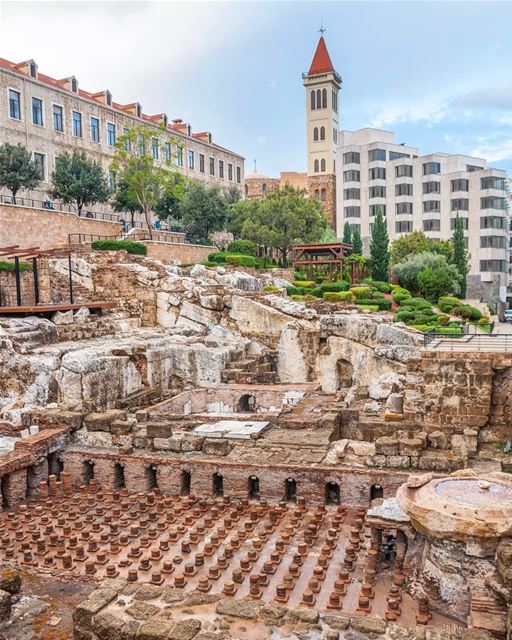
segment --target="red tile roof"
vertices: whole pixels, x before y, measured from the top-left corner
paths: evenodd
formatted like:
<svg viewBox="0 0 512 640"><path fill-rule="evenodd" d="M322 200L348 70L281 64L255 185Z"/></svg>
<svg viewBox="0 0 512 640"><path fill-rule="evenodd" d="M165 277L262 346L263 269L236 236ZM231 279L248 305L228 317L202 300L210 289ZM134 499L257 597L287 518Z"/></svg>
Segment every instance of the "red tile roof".
<svg viewBox="0 0 512 640"><path fill-rule="evenodd" d="M326 73L335 71L329 55L323 36L321 36L318 43L310 68L308 72L308 76Z"/></svg>

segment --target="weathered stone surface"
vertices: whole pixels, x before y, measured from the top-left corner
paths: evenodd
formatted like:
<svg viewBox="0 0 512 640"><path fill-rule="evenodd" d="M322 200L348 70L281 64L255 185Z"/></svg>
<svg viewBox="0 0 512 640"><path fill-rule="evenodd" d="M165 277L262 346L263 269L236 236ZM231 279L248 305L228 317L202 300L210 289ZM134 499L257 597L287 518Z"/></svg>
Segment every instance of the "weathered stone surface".
<svg viewBox="0 0 512 640"><path fill-rule="evenodd" d="M201 628L201 622L197 619L185 619L187 620L182 620L174 624L170 633L169 638L172 638L174 640L191 640L197 635Z"/></svg>
<svg viewBox="0 0 512 640"><path fill-rule="evenodd" d="M5 568L0 570L0 590L5 591L13 595L20 593L21 588L22 584L22 580L20 572L15 569Z"/></svg>
<svg viewBox="0 0 512 640"><path fill-rule="evenodd" d="M433 477L432 473L427 473L425 474L420 474L410 475L407 480L407 487L413 489L421 487L427 484L431 481Z"/></svg>
<svg viewBox="0 0 512 640"><path fill-rule="evenodd" d="M391 393L387 399L386 403L386 407L387 411L394 413L401 414L403 411L403 395L399 393Z"/></svg>
<svg viewBox="0 0 512 640"><path fill-rule="evenodd" d="M261 605L259 602L246 600L236 600L229 597L218 602L215 610L217 614L234 616L251 620L257 619Z"/></svg>
<svg viewBox="0 0 512 640"><path fill-rule="evenodd" d="M388 436L382 436L375 441L375 453L383 455L397 455L399 451L398 439Z"/></svg>
<svg viewBox="0 0 512 640"><path fill-rule="evenodd" d="M290 617L297 620L310 624L315 624L319 619L319 614L317 611L307 608L298 608L290 610Z"/></svg>
<svg viewBox="0 0 512 640"><path fill-rule="evenodd" d="M368 634L381 634L385 633L386 629L386 621L382 619L369 616L358 617L352 618L351 623L351 627L357 631Z"/></svg>
<svg viewBox="0 0 512 640"><path fill-rule="evenodd" d="M12 595L6 591L0 589L0 622L4 622L9 619L11 613L12 605Z"/></svg>
<svg viewBox="0 0 512 640"><path fill-rule="evenodd" d="M224 439L210 438L206 438L203 443L202 450L205 455L224 456L228 455L230 452L232 447L228 440Z"/></svg>
<svg viewBox="0 0 512 640"><path fill-rule="evenodd" d="M373 380L368 387L369 396L373 399L378 400L387 399L391 394L401 390L403 387L403 377L395 373L390 372L381 375Z"/></svg>
<svg viewBox="0 0 512 640"><path fill-rule="evenodd" d="M69 310L64 312L58 311L52 316L51 321L56 325L64 325L73 323L73 311Z"/></svg>
<svg viewBox="0 0 512 640"><path fill-rule="evenodd" d="M341 615L325 615L322 619L328 626L338 631L343 631L349 628L350 622L350 617Z"/></svg>
<svg viewBox="0 0 512 640"><path fill-rule="evenodd" d="M93 617L93 630L100 640L118 640L120 636L125 623L122 619L107 611L101 611Z"/></svg>

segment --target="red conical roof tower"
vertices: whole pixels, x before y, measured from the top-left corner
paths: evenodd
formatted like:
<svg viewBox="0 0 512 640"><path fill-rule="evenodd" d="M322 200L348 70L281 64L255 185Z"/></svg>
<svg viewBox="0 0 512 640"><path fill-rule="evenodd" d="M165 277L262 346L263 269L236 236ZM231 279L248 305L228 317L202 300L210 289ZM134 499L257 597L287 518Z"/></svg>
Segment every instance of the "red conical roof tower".
<svg viewBox="0 0 512 640"><path fill-rule="evenodd" d="M319 40L311 65L307 75L309 76L327 73L334 72L334 68L328 52L326 44L323 35L322 35Z"/></svg>

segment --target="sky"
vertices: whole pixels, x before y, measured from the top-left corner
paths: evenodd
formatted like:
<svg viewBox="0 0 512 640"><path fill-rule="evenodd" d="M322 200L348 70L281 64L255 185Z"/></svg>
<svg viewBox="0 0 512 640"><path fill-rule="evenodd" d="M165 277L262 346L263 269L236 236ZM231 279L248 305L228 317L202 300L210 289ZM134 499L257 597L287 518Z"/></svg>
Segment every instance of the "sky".
<svg viewBox="0 0 512 640"><path fill-rule="evenodd" d="M305 97L301 74L308 70L320 33L321 22L326 29L324 36L334 65L343 80L340 101L340 129L354 130L368 125L396 132L396 141L419 147L422 153L443 152L468 154L486 158L492 166L512 171L512 1L378 1L326 2L269 1L99 2L4 2L0 0L0 56L16 62L33 58L43 73L58 78L76 75L82 88L94 92L109 88L116 102L140 102L146 113L162 113L191 123L193 131L211 130L215 142L246 156L246 173L252 172L255 158L259 172L278 177L280 171L302 171L306 170Z"/></svg>

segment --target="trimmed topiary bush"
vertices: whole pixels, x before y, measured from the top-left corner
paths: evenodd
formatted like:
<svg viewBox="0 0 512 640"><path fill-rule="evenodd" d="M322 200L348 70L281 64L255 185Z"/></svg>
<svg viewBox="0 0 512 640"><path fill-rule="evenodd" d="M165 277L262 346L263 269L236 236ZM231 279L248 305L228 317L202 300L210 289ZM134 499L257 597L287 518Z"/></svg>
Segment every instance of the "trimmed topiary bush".
<svg viewBox="0 0 512 640"><path fill-rule="evenodd" d="M388 283L380 281L375 281L370 278L366 278L362 283L374 288L378 291L385 294L389 293L393 290L393 286Z"/></svg>
<svg viewBox="0 0 512 640"><path fill-rule="evenodd" d="M100 240L92 242L91 246L93 250L108 251L106 250L119 251L123 250L130 254L145 255L147 254L147 249L146 245L140 242L136 242L127 240Z"/></svg>
<svg viewBox="0 0 512 640"><path fill-rule="evenodd" d="M489 318L484 316L477 321L477 325L481 326L488 325L489 323Z"/></svg>
<svg viewBox="0 0 512 640"><path fill-rule="evenodd" d="M398 304L401 304L405 299L410 298L412 297L409 291L406 289L400 287L396 287L393 291L392 296L393 301Z"/></svg>
<svg viewBox="0 0 512 640"><path fill-rule="evenodd" d="M358 305L359 308L363 310L372 311L379 311L379 307L375 305Z"/></svg>
<svg viewBox="0 0 512 640"><path fill-rule="evenodd" d="M323 295L323 299L330 302L354 302L354 297L351 291L341 291L339 292L325 292Z"/></svg>
<svg viewBox="0 0 512 640"><path fill-rule="evenodd" d="M426 332L431 330L435 328L434 325L424 324L412 324L414 325L410 325L410 327L422 332Z"/></svg>
<svg viewBox="0 0 512 640"><path fill-rule="evenodd" d="M293 286L303 288L314 288L316 284L314 281L302 280L295 280L292 282Z"/></svg>
<svg viewBox="0 0 512 640"><path fill-rule="evenodd" d="M410 307L418 309L431 309L431 304L423 298L416 297L418 298L407 298L403 300L400 304L401 308L403 306Z"/></svg>
<svg viewBox="0 0 512 640"><path fill-rule="evenodd" d="M298 302L301 302L305 300L305 296L301 295L291 295L291 299Z"/></svg>
<svg viewBox="0 0 512 640"><path fill-rule="evenodd" d="M407 324L410 322L414 320L415 316L414 312L406 310L399 310L395 315L395 317L396 321L400 321L405 323Z"/></svg>
<svg viewBox="0 0 512 640"><path fill-rule="evenodd" d="M439 298L437 305L442 312L446 313L450 313L456 306L460 305L460 300L457 298L449 296L443 296Z"/></svg>
<svg viewBox="0 0 512 640"><path fill-rule="evenodd" d="M450 319L448 315L439 315L437 319L437 324L441 327L447 326L449 323L449 319Z"/></svg>
<svg viewBox="0 0 512 640"><path fill-rule="evenodd" d="M262 290L268 293L277 293L280 291L279 287L278 287L274 285L265 285Z"/></svg>
<svg viewBox="0 0 512 640"><path fill-rule="evenodd" d="M350 286L348 282L341 280L343 281L339 281L326 283L321 284L318 288L322 295L326 292L333 292L348 291Z"/></svg>
<svg viewBox="0 0 512 640"><path fill-rule="evenodd" d="M370 287L366 286L355 286L350 289L354 295L356 299L369 299L369 297L371 293L371 291Z"/></svg>
<svg viewBox="0 0 512 640"><path fill-rule="evenodd" d="M386 311L391 309L391 300L384 298L380 298L376 299L356 299L356 303L359 305L364 305L377 306L381 310L386 310Z"/></svg>
<svg viewBox="0 0 512 640"><path fill-rule="evenodd" d="M226 252L215 252L208 255L208 261L211 262L220 263L224 263L225 261L226 256Z"/></svg>
<svg viewBox="0 0 512 640"><path fill-rule="evenodd" d="M257 261L253 256L243 255L234 255L228 254L225 259L225 263L229 265L236 266L240 266L248 268L255 268L257 265Z"/></svg>
<svg viewBox="0 0 512 640"><path fill-rule="evenodd" d="M233 254L241 254L256 257L258 249L257 245L253 242L249 240L245 240L239 239L240 240L235 240L228 245L227 249L228 253Z"/></svg>
<svg viewBox="0 0 512 640"><path fill-rule="evenodd" d="M470 305L458 305L451 310L456 315L465 319L476 321L480 320L484 316L479 310L474 307Z"/></svg>

